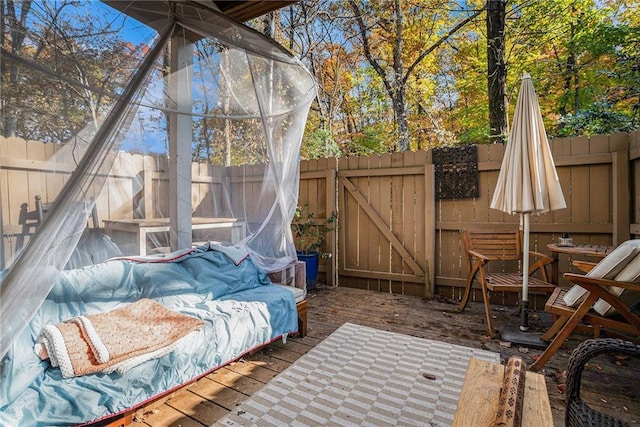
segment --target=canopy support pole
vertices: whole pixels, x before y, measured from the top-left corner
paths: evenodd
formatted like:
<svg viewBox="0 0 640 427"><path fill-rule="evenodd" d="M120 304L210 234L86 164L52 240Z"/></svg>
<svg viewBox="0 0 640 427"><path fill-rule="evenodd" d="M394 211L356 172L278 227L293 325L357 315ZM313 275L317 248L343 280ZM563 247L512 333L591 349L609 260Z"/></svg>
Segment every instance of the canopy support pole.
<svg viewBox="0 0 640 427"><path fill-rule="evenodd" d="M169 85L170 101L174 110L169 116L169 190L170 244L171 251L190 248L192 243L192 189L191 185L192 175L191 165L192 161L192 119L190 115L182 114L176 111L183 111L188 113L192 112L192 89L193 43L181 36L175 34L171 39L171 55Z"/></svg>

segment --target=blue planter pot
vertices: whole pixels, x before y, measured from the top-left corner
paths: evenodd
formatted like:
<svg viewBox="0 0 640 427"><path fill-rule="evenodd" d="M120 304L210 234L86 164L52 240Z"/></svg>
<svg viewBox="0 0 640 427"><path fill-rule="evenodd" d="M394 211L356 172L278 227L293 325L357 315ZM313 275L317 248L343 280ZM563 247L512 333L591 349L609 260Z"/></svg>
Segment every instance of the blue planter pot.
<svg viewBox="0 0 640 427"><path fill-rule="evenodd" d="M306 280L307 290L311 290L315 289L318 278L319 253L304 253L300 251L297 251L297 256L299 260L305 262L306 266Z"/></svg>

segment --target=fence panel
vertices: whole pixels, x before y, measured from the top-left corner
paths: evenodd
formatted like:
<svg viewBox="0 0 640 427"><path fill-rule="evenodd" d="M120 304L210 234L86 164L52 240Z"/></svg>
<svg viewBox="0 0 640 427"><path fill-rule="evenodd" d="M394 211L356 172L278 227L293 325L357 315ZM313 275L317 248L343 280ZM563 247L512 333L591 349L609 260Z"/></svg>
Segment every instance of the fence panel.
<svg viewBox="0 0 640 427"><path fill-rule="evenodd" d="M625 197L629 192L629 181L624 179L630 166L619 153L628 153L632 134L615 134L586 138L562 139L550 141L558 174L567 204L567 209L532 216L531 227L531 249L548 254L547 244L556 242L561 233L567 232L572 235L574 242L607 245L618 244L629 237L619 230L630 230L631 225L621 212L629 209L629 203ZM466 200L436 200L436 228L438 235L436 253L439 258L436 265L436 292L451 298L460 298L466 277L466 271L460 231L469 228L513 228L519 226L519 216L506 214L489 208L504 151L504 145L478 146L480 197ZM495 295L495 303L511 303L517 300L516 295ZM559 271L572 271L569 257L560 257ZM636 172L632 182L639 182L640 173ZM480 301L482 295L478 292L472 298ZM614 169L622 178L614 179Z"/></svg>
<svg viewBox="0 0 640 427"><path fill-rule="evenodd" d="M320 265L321 279L329 283L381 291L422 295L434 292L459 299L467 272L461 242L461 230L469 228L518 228L519 217L489 208L504 151L504 145L478 145L479 197L467 199L434 200L431 153L427 151L364 157L334 158L300 162L299 205L308 205L317 218L322 219L339 212L339 238L328 236L328 250L334 257ZM551 146L567 205L566 209L532 217L531 249L548 253L547 244L556 242L562 232L570 232L575 242L605 245L615 245L630 237L640 237L640 137L638 132L552 140ZM53 201L74 169L74 159L68 147L10 138L0 138L0 197L2 220L3 247L2 261L7 262L14 255L16 235L22 231L18 223L20 207L25 202L32 211L35 196L40 195L45 203ZM164 172L167 168L166 159L159 156L144 156L121 153L114 166L116 173L106 183L110 190L101 193L97 201L99 219L166 216L168 212L168 186ZM234 193L243 197L228 198L235 212L242 207L250 224L265 166L218 168L197 164L193 168L193 199L195 208L203 211L217 199L225 199L220 190L222 180L234 182ZM562 256L559 271L571 271L570 259ZM515 302L517 296L498 296L496 302ZM55 158L55 172L47 163Z"/></svg>
<svg viewBox="0 0 640 427"><path fill-rule="evenodd" d="M336 199L336 186L335 179L337 164L337 159L333 158L305 160L300 162L300 177L298 197L298 206L307 208L318 222L322 222L338 211ZM334 231L326 237L324 252L331 254L330 258L321 258L319 266L319 281L332 285L337 285L337 269L338 247Z"/></svg>
<svg viewBox="0 0 640 427"><path fill-rule="evenodd" d="M433 293L430 270L433 260L427 258L432 255L432 239L426 240L426 225L432 222L426 217L433 214L431 192L426 187L433 187L433 181L425 179L425 174L432 173L432 167L426 164L426 153L406 153L368 157L341 159L338 166L338 185L340 221L338 269L340 284L379 291L425 296Z"/></svg>

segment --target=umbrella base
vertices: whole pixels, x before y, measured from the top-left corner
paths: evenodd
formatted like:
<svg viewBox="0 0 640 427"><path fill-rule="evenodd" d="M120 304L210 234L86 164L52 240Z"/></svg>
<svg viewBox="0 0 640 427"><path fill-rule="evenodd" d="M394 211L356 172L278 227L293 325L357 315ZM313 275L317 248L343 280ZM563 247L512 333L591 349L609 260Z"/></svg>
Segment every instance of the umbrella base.
<svg viewBox="0 0 640 427"><path fill-rule="evenodd" d="M546 348L549 343L540 339L540 336L543 334L538 333L522 331L519 326L508 326L503 329L500 332L502 340L511 342L517 344L523 345L529 347L542 348Z"/></svg>

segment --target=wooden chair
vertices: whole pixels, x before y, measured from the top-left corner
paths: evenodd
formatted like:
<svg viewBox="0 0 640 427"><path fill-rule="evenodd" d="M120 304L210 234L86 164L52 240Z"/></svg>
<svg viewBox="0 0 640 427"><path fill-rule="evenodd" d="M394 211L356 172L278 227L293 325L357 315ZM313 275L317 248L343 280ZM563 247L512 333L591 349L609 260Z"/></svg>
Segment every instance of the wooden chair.
<svg viewBox="0 0 640 427"><path fill-rule="evenodd" d="M545 310L553 315L556 320L546 333L542 335L541 340L551 341L549 345L536 361L530 367L530 371L537 371L541 369L577 328L582 329L586 328L592 331L594 338L598 338L603 329L612 335L629 339L636 340L640 337L640 317L636 314L629 310L628 306L617 296L608 291L613 287L617 287L636 292L640 292L640 284L591 277L565 272L564 277L569 281L580 286L587 291L585 298L577 307L572 307L566 304L565 297L569 290L565 288L557 288L546 303ZM619 313L614 316L604 316L593 310L594 306L599 299L606 301Z"/></svg>
<svg viewBox="0 0 640 427"><path fill-rule="evenodd" d="M35 197L35 208L31 211L28 210L28 203L23 203L20 208L18 224L22 227L21 233L17 235L15 252L19 252L23 249L25 242L25 237L31 237L36 231L42 222L44 218L45 213L48 208L48 204L42 203L41 196L37 195Z"/></svg>
<svg viewBox="0 0 640 427"><path fill-rule="evenodd" d="M640 239L633 239L622 243L611 252L596 265L584 262L577 265L586 275L567 273L563 276L574 285L571 289L559 288L552 294L545 306L545 311L550 312L556 321L540 339L551 341L548 347L529 369L536 371L541 369L576 329L590 330L595 338L599 337L602 330L606 330L610 334L636 341L640 335L640 316L629 309L632 303L640 299L640 261Z"/></svg>
<svg viewBox="0 0 640 427"><path fill-rule="evenodd" d="M90 201L92 208L87 222L87 226L79 242L71 256L65 268L70 269L98 263L115 256L123 255L115 243L101 231L94 199L91 197ZM31 238L40 226L47 214L50 207L50 203L43 203L41 196L35 195L35 209L29 212L27 203L22 203L19 218L19 224L22 228L22 232L16 236L16 252L21 251L25 244L25 237Z"/></svg>
<svg viewBox="0 0 640 427"><path fill-rule="evenodd" d="M463 242L467 265L467 278L464 296L459 304L458 311L463 311L468 302L474 280L478 277L481 284L488 330L490 336L494 337L495 333L493 328L490 304L490 292L522 292L522 273L518 271L510 272L493 272L489 270L489 262L494 261L521 261L523 255L520 231L478 230L464 230L463 235ZM542 279L529 277L528 288L530 293L551 293L557 288L550 283L545 267L552 262L552 258L548 256L537 252L529 251L528 255L538 258L529 268L529 276L540 270Z"/></svg>

